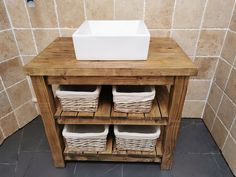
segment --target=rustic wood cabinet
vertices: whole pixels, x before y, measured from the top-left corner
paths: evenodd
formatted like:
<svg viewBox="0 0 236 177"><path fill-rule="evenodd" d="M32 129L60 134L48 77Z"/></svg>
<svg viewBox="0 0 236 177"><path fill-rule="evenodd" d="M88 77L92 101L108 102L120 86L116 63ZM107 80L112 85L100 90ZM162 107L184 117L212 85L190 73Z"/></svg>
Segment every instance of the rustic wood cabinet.
<svg viewBox="0 0 236 177"><path fill-rule="evenodd" d="M72 40L71 38L58 38L37 56L28 64L24 66L25 71L31 78L38 102L47 137L51 150L55 167L65 167L65 160L85 160L145 162L160 162L162 170L167 170L171 168L174 150L181 119L181 115L186 94L189 77L197 74L197 69L193 63L176 43L176 42L169 38L151 38L148 61L77 61L75 57ZM63 112L53 95L52 86L54 84L103 85L155 85L157 92L151 112L144 114L130 114L115 112L113 109L111 95L105 90L101 93L99 106L97 112L93 113L79 112ZM156 148L155 152L131 151L119 151L115 148L114 137L108 136L107 147L106 152L79 152L68 149L63 141L60 124L105 124L112 125L116 124L131 125L160 125L162 130L161 137L157 142Z"/></svg>

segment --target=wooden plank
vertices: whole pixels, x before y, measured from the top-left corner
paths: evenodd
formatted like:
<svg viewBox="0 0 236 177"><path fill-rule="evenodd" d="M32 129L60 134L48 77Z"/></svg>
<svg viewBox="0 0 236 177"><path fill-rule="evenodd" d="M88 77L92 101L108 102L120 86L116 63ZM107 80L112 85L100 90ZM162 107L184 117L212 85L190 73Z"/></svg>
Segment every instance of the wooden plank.
<svg viewBox="0 0 236 177"><path fill-rule="evenodd" d="M117 155L110 154L112 155L104 154L99 154L95 155L91 154L92 155L86 154L76 154L72 153L74 154L64 154L65 158L65 160L69 160L76 161L74 160L83 161L111 161L118 162L137 162L148 163L152 162L155 163L159 163L161 162L161 158L157 156L155 157L145 157L141 155L138 157L131 155L125 155L121 154Z"/></svg>
<svg viewBox="0 0 236 177"><path fill-rule="evenodd" d="M67 111L62 111L60 116L63 118L70 118L68 117L73 118L77 117L77 113L79 112L69 111L71 112ZM55 115L56 115L56 114L55 113Z"/></svg>
<svg viewBox="0 0 236 177"><path fill-rule="evenodd" d="M133 120L128 119L112 118L108 119L104 119L88 118L71 118L67 117L69 118L58 118L57 121L58 124L87 124L102 125L100 124L109 125L167 125L167 119L165 118L158 120L147 120L131 119Z"/></svg>
<svg viewBox="0 0 236 177"><path fill-rule="evenodd" d="M103 76L108 77L112 76L119 77L126 77L135 76L139 77L160 76L188 76L197 74L197 68L189 58L178 45L175 41L169 38L152 38L150 43L148 59L144 61L84 61L76 60L72 39L73 38L58 38L30 62L23 67L26 73L30 75L53 76L82 76L86 77L91 76L91 77L96 76L96 77ZM86 81L83 82L79 82L85 84ZM110 79L108 83L112 82Z"/></svg>
<svg viewBox="0 0 236 177"><path fill-rule="evenodd" d="M106 99L101 99L103 100L100 100L98 108L99 109L95 112L94 117L99 118L110 118L111 108L111 101Z"/></svg>
<svg viewBox="0 0 236 177"><path fill-rule="evenodd" d="M77 116L80 118L93 118L94 116L94 112L78 112Z"/></svg>
<svg viewBox="0 0 236 177"><path fill-rule="evenodd" d="M52 76L48 76L47 79L48 83L51 84L57 84L59 83L64 85L69 84L73 84L82 85L80 84L87 85L95 85L93 84L100 85L172 85L174 81L174 77L164 77L160 76L160 77L153 76L149 77L145 76L133 77L120 77L112 76L114 77L105 76L101 77L91 76L90 77L86 76L75 77L71 76L58 76L56 77Z"/></svg>
<svg viewBox="0 0 236 177"><path fill-rule="evenodd" d="M54 115L56 111L54 98L51 86L47 85L45 80L44 77L36 76L35 77L31 77L32 82L37 99L41 114L46 134L52 154L53 162L54 160L54 165L57 167L63 167L65 166L63 154L63 150L64 146L63 139L60 132L59 127L56 123L54 117Z"/></svg>
<svg viewBox="0 0 236 177"><path fill-rule="evenodd" d="M61 107L57 107L56 113L55 114L55 118L60 118L61 116L62 111Z"/></svg>
<svg viewBox="0 0 236 177"><path fill-rule="evenodd" d="M116 118L127 119L127 113L118 112L114 110L114 107L112 106L111 114L111 118Z"/></svg>
<svg viewBox="0 0 236 177"><path fill-rule="evenodd" d="M168 125L166 126L164 135L163 140L163 146L164 144L163 151L164 149L163 156L161 165L161 169L165 170L169 170L171 167L173 158L173 154L176 143L178 133L180 125L182 111L186 94L187 90L188 83L189 77L176 77L175 79L175 83L171 88L169 110L170 110L169 115Z"/></svg>
<svg viewBox="0 0 236 177"><path fill-rule="evenodd" d="M106 149L106 151L102 152L98 152L98 154L112 154L113 142L113 137L109 135L108 134Z"/></svg>
<svg viewBox="0 0 236 177"><path fill-rule="evenodd" d="M128 113L127 117L129 118L127 119L142 119L140 120L144 119L143 120L145 119L145 115L142 113Z"/></svg>
<svg viewBox="0 0 236 177"><path fill-rule="evenodd" d="M160 110L162 118L163 117L168 117L168 110L169 98L169 94L168 90L166 86L157 86L156 89L156 96Z"/></svg>
<svg viewBox="0 0 236 177"><path fill-rule="evenodd" d="M161 118L161 115L160 111L159 106L156 99L154 99L151 111L149 113L145 113L145 118L148 119L153 119L157 118L157 119Z"/></svg>

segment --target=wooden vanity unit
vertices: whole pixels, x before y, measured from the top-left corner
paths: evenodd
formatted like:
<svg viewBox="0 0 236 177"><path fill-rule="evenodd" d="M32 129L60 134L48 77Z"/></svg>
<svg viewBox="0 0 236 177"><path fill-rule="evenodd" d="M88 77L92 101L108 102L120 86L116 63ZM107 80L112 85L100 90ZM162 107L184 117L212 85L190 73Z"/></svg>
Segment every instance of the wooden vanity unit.
<svg viewBox="0 0 236 177"><path fill-rule="evenodd" d="M169 38L151 38L148 61L80 61L75 59L73 44L71 38L58 38L53 42L29 63L24 68L26 73L31 77L41 113L47 137L51 150L55 167L65 167L65 160L114 161L137 162L156 162L161 163L161 169L166 170L170 169L172 164L173 154L180 125L183 106L187 89L189 77L197 74L197 68L175 41ZM82 112L63 112L55 97L54 99L51 84L76 85L155 85L157 94L150 112L143 114L127 114L114 111L112 102L111 93L104 91L101 93L99 105L97 112L92 113ZM133 151L118 151L115 146L114 137L108 136L106 152L82 152L68 149L63 141L61 129L61 124L104 124L113 125L117 124L130 125L160 125L162 130L160 139L158 139L155 152Z"/></svg>

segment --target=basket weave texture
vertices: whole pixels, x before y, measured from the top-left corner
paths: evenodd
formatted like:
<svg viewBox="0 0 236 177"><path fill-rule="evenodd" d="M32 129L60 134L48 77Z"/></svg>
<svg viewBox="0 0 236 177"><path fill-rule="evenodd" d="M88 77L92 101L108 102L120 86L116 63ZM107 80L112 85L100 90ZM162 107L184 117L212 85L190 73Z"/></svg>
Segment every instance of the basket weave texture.
<svg viewBox="0 0 236 177"><path fill-rule="evenodd" d="M143 92L138 92L132 91L132 87L130 90L128 87L129 92L120 92L117 87L118 86L113 86L113 94L114 110L119 112L132 113L145 113L150 112L150 111L152 107L152 103L155 97L155 87L145 86L146 87Z"/></svg>
<svg viewBox="0 0 236 177"><path fill-rule="evenodd" d="M84 92L78 91L69 91L67 90L65 91L60 88L56 91L56 94L59 99L60 100L63 111L73 111L92 112L96 112L97 108L98 108L99 96L101 90L101 86L97 86L96 90L95 90L91 92L87 92L83 91Z"/></svg>
<svg viewBox="0 0 236 177"><path fill-rule="evenodd" d="M120 150L129 150L148 151L154 151L156 146L157 139L159 138L160 134L160 127L158 126L127 126L117 125L119 126L114 126L114 131L116 142L116 148Z"/></svg>
<svg viewBox="0 0 236 177"><path fill-rule="evenodd" d="M88 132L79 133L76 131L69 132L71 131L69 130L72 126L72 130L77 126L77 129L81 129L81 125L79 126L77 125L65 125L65 126L62 133L67 145L69 149L73 150L86 151L98 152L99 151L105 151L106 149L106 145L108 130L108 126L103 126L104 128L104 132L103 130L100 132L93 132L93 130L88 128L86 131ZM94 128L99 125L93 125Z"/></svg>

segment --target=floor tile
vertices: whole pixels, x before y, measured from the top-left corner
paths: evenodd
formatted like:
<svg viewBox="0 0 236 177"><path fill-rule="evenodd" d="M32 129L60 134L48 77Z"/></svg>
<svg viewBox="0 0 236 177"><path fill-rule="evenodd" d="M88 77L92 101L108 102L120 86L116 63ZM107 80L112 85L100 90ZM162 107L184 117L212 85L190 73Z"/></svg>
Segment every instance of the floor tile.
<svg viewBox="0 0 236 177"><path fill-rule="evenodd" d="M75 176L78 177L121 177L122 175L121 171L122 169L122 165L121 163L103 162L78 162L76 167L76 171Z"/></svg>
<svg viewBox="0 0 236 177"><path fill-rule="evenodd" d="M174 157L173 167L172 168L171 172L174 177L223 177L221 172L211 154L182 154L176 153Z"/></svg>
<svg viewBox="0 0 236 177"><path fill-rule="evenodd" d="M15 174L15 165L6 165L0 164L0 176L3 177L16 177L14 176Z"/></svg>
<svg viewBox="0 0 236 177"><path fill-rule="evenodd" d="M204 124L201 120L196 120L184 119L181 126L177 141L176 149L175 152L178 153L220 153L218 148L215 142L210 135L208 130Z"/></svg>
<svg viewBox="0 0 236 177"><path fill-rule="evenodd" d="M74 162L67 163L65 168L55 168L52 161L51 154L47 152L26 152L20 154L24 154L19 159L16 175L18 173L20 174L16 177L73 177L76 163Z"/></svg>
<svg viewBox="0 0 236 177"><path fill-rule="evenodd" d="M221 172L222 176L223 177L234 177L234 176L225 160L223 156L221 155L223 154L213 154L212 156Z"/></svg>
<svg viewBox="0 0 236 177"><path fill-rule="evenodd" d="M0 147L0 163L6 163L15 164L17 160L18 156L18 151L20 146L20 142L22 138L22 130L20 130L18 131L6 139Z"/></svg>
<svg viewBox="0 0 236 177"><path fill-rule="evenodd" d="M49 146L47 142L46 138L42 121L40 117L38 117L29 124L25 126L24 130L23 137L21 145L21 151L28 151L37 152L46 151L50 151Z"/></svg>
<svg viewBox="0 0 236 177"><path fill-rule="evenodd" d="M127 163L123 165L123 177L172 177L170 171L162 171L160 170L160 166L159 164L155 164L139 163Z"/></svg>

